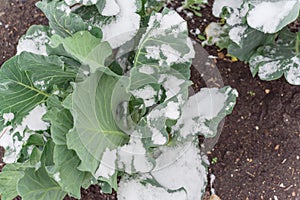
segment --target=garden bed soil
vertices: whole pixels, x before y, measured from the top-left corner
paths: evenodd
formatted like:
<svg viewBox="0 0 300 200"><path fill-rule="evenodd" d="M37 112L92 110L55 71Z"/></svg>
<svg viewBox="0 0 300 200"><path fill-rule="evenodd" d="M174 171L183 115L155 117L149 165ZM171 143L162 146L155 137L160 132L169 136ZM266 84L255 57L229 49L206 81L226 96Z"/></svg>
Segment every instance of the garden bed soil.
<svg viewBox="0 0 300 200"><path fill-rule="evenodd" d="M233 62L231 58L226 55L226 51L220 51L215 47L204 47L214 57L214 61L220 72L225 85L229 85L239 90L239 98L232 114L226 118L219 141L209 155L210 160L214 159L215 163L210 166L210 173L216 176L213 186L218 196L223 200L241 200L278 199L283 200L287 199L296 200L300 199L300 86L289 85L284 78L271 82L261 81L257 77L253 78L247 65L241 62ZM0 0L0 65L16 53L16 47L19 37L24 34L31 24L47 24L46 17L32 4L38 0ZM189 22L189 29L194 31L198 28L203 33L206 26L213 21L218 21L211 14L212 0L207 7L202 9L202 17L190 17L182 11L181 15ZM116 195L103 195L98 186L92 186L87 190L82 190L82 200L109 200L116 199ZM198 89L206 84L196 70L192 70L192 80L194 84L194 89ZM168 7L177 8L181 4L173 0ZM0 158L4 151L0 149ZM198 40L196 36L191 35L194 39ZM74 198L65 197L69 200Z"/></svg>

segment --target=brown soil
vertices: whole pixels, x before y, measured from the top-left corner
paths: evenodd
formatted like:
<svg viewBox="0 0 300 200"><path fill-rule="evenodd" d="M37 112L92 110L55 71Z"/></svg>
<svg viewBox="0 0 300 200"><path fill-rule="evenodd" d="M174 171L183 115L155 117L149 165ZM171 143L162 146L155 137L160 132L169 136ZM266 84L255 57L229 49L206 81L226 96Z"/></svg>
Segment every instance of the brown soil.
<svg viewBox="0 0 300 200"><path fill-rule="evenodd" d="M216 176L213 186L218 196L223 200L230 200L287 199L296 200L300 199L300 87L289 85L284 78L270 82L261 81L257 77L253 78L247 65L241 62L232 62L230 58L226 56L226 51L220 51L215 47L205 47L211 55L217 56L214 60L222 76L224 83L237 89L240 95L232 115L227 117L218 143L209 155L210 159L217 158L217 162L211 166L210 172ZM0 49L0 65L6 60L15 54L15 47L20 36L25 33L30 24L46 24L47 22L43 16L32 4L38 0L0 0ZM189 23L189 27L193 32L198 27L202 34L208 23L216 20L211 13L212 0L202 11L203 16L190 18L185 14L180 13ZM87 190L82 190L82 199L87 200L101 199L109 200L116 199L115 195L109 196L101 194L99 186L92 186ZM192 70L192 79L195 83L194 88L201 88L205 83L201 79L200 75ZM168 6L177 8L179 4L176 0ZM0 148L0 157L3 152Z"/></svg>

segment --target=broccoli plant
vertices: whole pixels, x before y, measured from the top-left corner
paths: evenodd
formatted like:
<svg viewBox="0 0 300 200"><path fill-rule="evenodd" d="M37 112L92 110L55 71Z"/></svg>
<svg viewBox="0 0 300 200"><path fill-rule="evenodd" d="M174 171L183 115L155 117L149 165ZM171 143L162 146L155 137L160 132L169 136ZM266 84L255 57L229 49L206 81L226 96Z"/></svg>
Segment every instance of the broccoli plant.
<svg viewBox="0 0 300 200"><path fill-rule="evenodd" d="M149 16L141 15L141 10L147 7L146 3L138 0L93 0L87 1L75 0L46 0L36 3L49 19L49 26L33 25L19 41L17 55L8 60L0 69L0 126L1 130L0 145L6 148L4 159L6 164L0 175L0 193L3 200L13 198L18 195L25 199L46 200L63 199L66 194L80 199L80 188L87 188L92 184L99 184L103 192L111 193L113 189L117 191L119 199L200 199L205 189L208 162L204 153L199 150L198 136L213 137L216 133L219 122L232 111L237 95L237 91L229 87L221 88L205 88L192 96L188 96L190 69L194 53L192 42L188 36L187 23L175 12L164 8L162 12L154 12Z"/></svg>
<svg viewBox="0 0 300 200"><path fill-rule="evenodd" d="M300 6L299 1L295 0L277 0L273 1L267 0L260 1L252 0L224 1L220 0L215 0L213 7L213 14L217 17L221 17L226 21L224 25L213 23L208 26L206 31L207 35L207 39L206 44L216 43L221 48L227 48L229 54L233 55L241 60L249 63L252 75L255 76L257 73L261 80L274 80L279 78L284 75L289 84L300 85L300 65L299 42L299 32L293 32L288 29L288 25L298 19Z"/></svg>

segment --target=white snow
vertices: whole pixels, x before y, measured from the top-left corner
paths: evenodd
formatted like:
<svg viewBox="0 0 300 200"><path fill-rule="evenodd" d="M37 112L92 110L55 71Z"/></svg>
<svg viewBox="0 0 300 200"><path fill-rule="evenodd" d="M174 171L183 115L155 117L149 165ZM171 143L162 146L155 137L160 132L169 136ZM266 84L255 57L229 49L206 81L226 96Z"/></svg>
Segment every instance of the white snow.
<svg viewBox="0 0 300 200"><path fill-rule="evenodd" d="M241 43L242 38L244 35L245 31L247 28L247 26L235 26L237 27L233 27L229 32L229 35L230 39L238 45L241 46L240 41Z"/></svg>
<svg viewBox="0 0 300 200"><path fill-rule="evenodd" d="M165 116L170 119L175 120L177 120L179 118L180 114L180 110L178 109L180 109L179 105L180 107L179 103L173 102L168 102L167 104Z"/></svg>
<svg viewBox="0 0 300 200"><path fill-rule="evenodd" d="M53 177L56 182L60 182L61 181L60 174L59 172L58 172L54 174Z"/></svg>
<svg viewBox="0 0 300 200"><path fill-rule="evenodd" d="M270 61L272 62L268 62L264 64L259 67L259 71L258 74L261 79L264 80L271 78L272 74L276 73L279 69L279 67L280 61Z"/></svg>
<svg viewBox="0 0 300 200"><path fill-rule="evenodd" d="M256 66L261 62L267 62L273 60L270 58L259 55L257 56L256 56L252 58L251 57L250 63L249 61L250 66Z"/></svg>
<svg viewBox="0 0 300 200"><path fill-rule="evenodd" d="M162 145L166 143L167 141L166 137L156 128L155 127L151 127L152 135L151 137L153 144L158 145Z"/></svg>
<svg viewBox="0 0 300 200"><path fill-rule="evenodd" d="M175 192L170 193L165 189L161 187L156 187L150 184L146 184L146 185L140 183L139 180L122 178L120 181L119 186L119 190L117 194L117 198L120 200L186 200L187 198L186 192L182 190Z"/></svg>
<svg viewBox="0 0 300 200"><path fill-rule="evenodd" d="M171 64L178 63L189 62L193 58L195 54L191 40L187 36L187 46L189 47L190 51L184 55L178 50L178 46L172 46L168 44L158 42L154 42L157 44L152 44L144 47L146 40L152 41L151 40L155 41L160 39L165 40L161 37L165 37L168 33L168 37L172 37L177 38L180 32L181 33L187 32L187 24L185 20L179 15L174 11L170 11L166 14L156 13L151 16L148 25L148 27L140 42L139 48L146 48L146 53L145 57L149 59L154 59L159 61L159 66L163 66L165 65L170 66Z"/></svg>
<svg viewBox="0 0 300 200"><path fill-rule="evenodd" d="M116 149L112 150L110 150L107 148L103 154L99 167L97 170L95 174L95 178L102 177L109 179L115 172L116 164L115 164L117 157L116 152L117 154L117 150Z"/></svg>
<svg viewBox="0 0 300 200"><path fill-rule="evenodd" d="M295 85L300 85L300 59L297 57L293 57L292 59L292 63L290 64L289 65L290 68L289 69L286 73L285 76L288 82Z"/></svg>
<svg viewBox="0 0 300 200"><path fill-rule="evenodd" d="M118 148L117 154L118 158L118 168L121 169L130 174L138 172L143 173L148 172L153 168L153 164L149 161L147 155L146 156L146 151L141 140L141 134L136 131L131 135L130 139L129 144Z"/></svg>
<svg viewBox="0 0 300 200"><path fill-rule="evenodd" d="M198 116L202 116L209 120L213 118L218 115L218 114L222 109L227 98L227 95L220 92L219 92L217 88L202 88L201 91L194 95L189 98L188 102L184 105L182 114L183 118L193 118Z"/></svg>
<svg viewBox="0 0 300 200"><path fill-rule="evenodd" d="M44 82L46 81L42 80L40 81L36 81L32 84L35 84L33 85L39 88L44 91L45 90L47 89L46 84L47 84L49 84L49 81L47 81L47 83Z"/></svg>
<svg viewBox="0 0 300 200"><path fill-rule="evenodd" d="M42 116L47 112L46 106L43 104L41 105L39 105L36 107L31 111L30 111L28 115L23 119L22 124L23 127L27 126L30 130L34 131L47 130L50 124L42 120Z"/></svg>
<svg viewBox="0 0 300 200"><path fill-rule="evenodd" d="M180 63L189 62L190 59L194 58L195 53L193 47L193 45L190 39L188 37L187 42L187 44L190 50L188 54L182 55L182 53L178 51L169 45L167 44L163 44L160 46L147 46L145 47L146 53L145 57L148 59L154 59L159 61L159 66L163 66L164 64L168 66L169 66L175 63Z"/></svg>
<svg viewBox="0 0 300 200"><path fill-rule="evenodd" d="M217 177L213 174L210 174L210 190L212 194L216 194L215 189L213 187L214 182L216 178Z"/></svg>
<svg viewBox="0 0 300 200"><path fill-rule="evenodd" d="M4 113L3 116L4 121L4 125L8 124L6 123L12 121L14 118L14 114L12 113Z"/></svg>
<svg viewBox="0 0 300 200"><path fill-rule="evenodd" d="M206 44L214 44L220 41L220 36L223 32L223 27L219 24L215 22L210 23L207 27L206 26L205 32L207 39L207 40L203 42Z"/></svg>
<svg viewBox="0 0 300 200"><path fill-rule="evenodd" d="M222 13L222 9L225 7L229 7L234 9L238 9L243 4L243 0L215 0L213 5L213 9L212 11L214 16L219 17L220 17L221 13Z"/></svg>
<svg viewBox="0 0 300 200"><path fill-rule="evenodd" d="M97 0L65 0L65 3L69 5L73 5L78 3L82 3L84 5L88 5L95 4L99 1Z"/></svg>
<svg viewBox="0 0 300 200"><path fill-rule="evenodd" d="M243 3L243 0L225 0L227 1L221 0L217 0L214 2L213 9L213 13L216 17L220 17L222 13L223 9L227 9L226 10L228 14L225 18L226 19L226 23L233 26L239 24L243 23L242 22L243 17L245 17L249 9L248 2Z"/></svg>
<svg viewBox="0 0 300 200"><path fill-rule="evenodd" d="M112 48L116 48L122 45L133 38L137 32L140 26L140 15L139 15L135 13L137 9L136 2L135 0L116 0L116 3L119 5L120 11L116 17L116 19L110 23L104 25L100 27L103 33L103 41L108 41Z"/></svg>
<svg viewBox="0 0 300 200"><path fill-rule="evenodd" d="M175 131L180 131L180 135L184 138L186 138L191 135L194 135L200 133L204 134L206 136L210 136L214 133L205 125L205 121L216 117L225 105L224 104L227 98L227 94L220 93L217 88L202 88L200 92L190 97L186 104L184 105L182 110L182 114L178 121L176 126L174 128Z"/></svg>
<svg viewBox="0 0 300 200"><path fill-rule="evenodd" d="M12 126L9 126L3 129L3 131L0 136L0 146L4 147L5 151L5 156L4 154L3 161L6 163L12 163L16 162L19 157L20 152L25 141L27 141L31 134L33 134L34 133L25 132L24 134L24 129L26 128L20 125L18 127L13 130L12 131ZM19 140L18 136L14 134L18 133L22 136L22 140Z"/></svg>
<svg viewBox="0 0 300 200"><path fill-rule="evenodd" d="M184 83L185 81L185 80L177 78L176 76L171 75L162 74L159 79L158 82L162 84L166 91L166 100L167 100L176 95L179 93L181 88L180 85Z"/></svg>
<svg viewBox="0 0 300 200"><path fill-rule="evenodd" d="M56 8L66 13L66 15L68 15L72 12L71 11L70 7L64 4L62 4L58 7Z"/></svg>
<svg viewBox="0 0 300 200"><path fill-rule="evenodd" d="M166 57L166 60L165 60L168 66L169 66L174 63L179 63L181 59L181 53L170 46L171 45L166 44L162 44L161 46L161 50L162 54Z"/></svg>
<svg viewBox="0 0 300 200"><path fill-rule="evenodd" d="M151 66L143 65L143 66L139 68L139 72L142 73L147 74L151 75L149 74L154 74L155 72L153 68Z"/></svg>
<svg viewBox="0 0 300 200"><path fill-rule="evenodd" d="M182 32L186 30L187 30L187 25L185 20L179 15L174 11L168 11L170 12L164 15L160 13L155 13L155 15L151 16L148 25L147 32L151 32L150 36L154 38L160 36L164 36L168 30L172 30L172 32L173 36L177 37L178 33ZM160 27L158 28L154 28L154 22L158 22L160 25Z"/></svg>
<svg viewBox="0 0 300 200"><path fill-rule="evenodd" d="M193 200L201 199L203 192L205 188L205 182L207 181L206 172L206 168L202 165L202 161L199 150L196 144L194 144L191 142L186 142L180 146L170 147L161 147L161 155L157 159L156 166L151 174L158 183L164 187L171 190L176 190L182 188L182 187L186 190L188 197L183 199Z"/></svg>
<svg viewBox="0 0 300 200"><path fill-rule="evenodd" d="M18 158L20 152L24 143L28 139L30 135L34 134L34 132L30 132L33 131L44 130L48 130L49 124L45 122L41 119L42 117L46 112L46 107L43 103L42 105L39 105L29 112L29 114L23 118L21 125L17 125L17 127L13 129L13 128L14 127L10 126L5 127L0 135L0 146L4 147L6 150L5 154L3 158L5 163L11 163L15 162ZM12 113L8 113L5 117L7 121L8 120L11 119L12 121L13 117L14 117ZM16 134L18 134L23 138L20 141ZM26 128L26 127L31 130L31 131L27 132L24 132Z"/></svg>
<svg viewBox="0 0 300 200"><path fill-rule="evenodd" d="M114 1L116 0L106 0L106 3L104 9L103 9L101 14L104 16L111 16L116 15L120 12L120 8L116 2Z"/></svg>
<svg viewBox="0 0 300 200"><path fill-rule="evenodd" d="M250 26L254 28L262 28L262 31L266 33L274 33L277 29L280 23L284 18L290 14L290 12L298 2L298 0L287 0L285 1L270 1L260 2L258 1L252 5L254 5L254 9L250 10L247 17L247 21Z"/></svg>
<svg viewBox="0 0 300 200"><path fill-rule="evenodd" d="M148 59L152 59L159 60L161 58L160 55L160 47L158 46L146 46L145 48L147 55L146 53L146 58Z"/></svg>
<svg viewBox="0 0 300 200"><path fill-rule="evenodd" d="M179 13L183 11L183 7L181 6L177 8L176 7L176 11Z"/></svg>
<svg viewBox="0 0 300 200"><path fill-rule="evenodd" d="M136 98L140 98L143 99L144 103L146 107L149 107L155 104L155 97L157 94L157 93L151 86L147 85L143 88L139 89L131 91L131 92Z"/></svg>
<svg viewBox="0 0 300 200"><path fill-rule="evenodd" d="M18 56L21 52L25 51L37 54L43 55L47 55L46 49L46 45L50 40L46 33L41 31L36 31L31 35L23 37L20 39L17 47L17 54Z"/></svg>

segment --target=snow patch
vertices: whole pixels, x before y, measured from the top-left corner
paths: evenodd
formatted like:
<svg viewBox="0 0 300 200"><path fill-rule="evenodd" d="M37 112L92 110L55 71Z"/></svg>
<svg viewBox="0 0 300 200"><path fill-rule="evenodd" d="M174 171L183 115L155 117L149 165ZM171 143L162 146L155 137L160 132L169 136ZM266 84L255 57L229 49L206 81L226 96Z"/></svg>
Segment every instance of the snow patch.
<svg viewBox="0 0 300 200"><path fill-rule="evenodd" d="M120 12L120 8L116 2L115 0L106 0L106 3L104 9L103 9L101 14L104 16L111 16L116 15Z"/></svg>
<svg viewBox="0 0 300 200"><path fill-rule="evenodd" d="M293 63L289 64L289 69L286 73L285 76L289 83L296 85L300 85L300 58L296 57L291 58L292 62Z"/></svg>
<svg viewBox="0 0 300 200"><path fill-rule="evenodd" d="M144 103L146 107L149 107L155 104L155 97L157 94L157 92L150 86L148 85L143 88L131 91L131 92L136 98L140 98L143 99Z"/></svg>
<svg viewBox="0 0 300 200"><path fill-rule="evenodd" d="M97 0L65 0L65 3L69 5L73 5L79 3L80 3L84 5L90 5L95 4L99 1Z"/></svg>
<svg viewBox="0 0 300 200"><path fill-rule="evenodd" d="M223 27L219 24L215 22L210 23L208 26L207 26L205 30L205 34L207 39L208 40L204 41L204 44L206 44L210 45L215 44L220 41L220 37L223 32Z"/></svg>
<svg viewBox="0 0 300 200"><path fill-rule="evenodd" d="M5 154L3 159L5 163L11 163L15 162L18 158L20 152L25 141L27 141L30 136L30 135L34 134L34 132L30 132L33 131L46 130L48 129L49 125L49 123L47 123L42 120L42 116L46 113L46 106L43 104L36 107L31 111L30 111L28 115L23 118L21 125L17 125L17 127L13 129L13 128L14 127L10 126L5 127L0 135L0 146L4 147L6 150ZM13 114L9 112L5 118L8 120L11 119L12 121ZM26 127L31 130L27 132L24 132L26 128ZM21 140L17 137L20 135L22 139Z"/></svg>
<svg viewBox="0 0 300 200"><path fill-rule="evenodd" d="M23 127L27 126L30 130L34 131L47 130L50 124L42 120L43 115L46 114L47 110L46 106L43 104L41 105L39 105L36 107L31 111L30 111L28 115L23 119L22 124Z"/></svg>
<svg viewBox="0 0 300 200"><path fill-rule="evenodd" d="M286 1L279 1L259 2L259 1L252 5L255 7L251 10L250 10L247 17L247 21L250 26L254 28L262 28L262 31L266 33L274 33L282 20L287 16L291 13L290 12L298 2L297 0L290 0Z"/></svg>
<svg viewBox="0 0 300 200"><path fill-rule="evenodd" d="M66 15L68 15L72 12L71 11L70 7L64 4L62 4L58 7L56 8L66 13Z"/></svg>
<svg viewBox="0 0 300 200"><path fill-rule="evenodd" d="M118 159L118 168L121 169L130 174L134 173L139 172L143 173L148 172L153 168L153 164L148 160L146 153L146 151L141 140L141 134L136 131L131 135L130 139L129 144L121 147L117 149Z"/></svg>
<svg viewBox="0 0 300 200"><path fill-rule="evenodd" d="M158 82L162 84L166 91L166 101L174 96L175 96L179 93L181 89L180 85L184 83L185 81L185 80L177 78L176 76L170 75L162 74L159 79Z"/></svg>
<svg viewBox="0 0 300 200"><path fill-rule="evenodd" d="M20 38L17 48L17 54L18 56L21 52L25 51L41 55L47 55L46 48L46 44L49 43L50 40L46 32L43 32L39 30L30 35Z"/></svg>
<svg viewBox="0 0 300 200"><path fill-rule="evenodd" d="M109 150L107 147L105 151L103 154L100 165L95 174L95 178L102 177L109 179L115 172L115 166L116 168L115 162L117 158L117 154L116 156L117 151L116 149L112 150Z"/></svg>
<svg viewBox="0 0 300 200"><path fill-rule="evenodd" d="M8 124L7 123L7 122L11 122L14 118L14 114L12 113L4 113L3 116L4 121L4 125Z"/></svg>
<svg viewBox="0 0 300 200"><path fill-rule="evenodd" d="M175 192L169 192L165 189L161 187L157 187L150 184L141 184L139 180L122 178L119 184L118 199L123 200L176 200L182 200L187 199L187 197L186 193L182 190Z"/></svg>
<svg viewBox="0 0 300 200"><path fill-rule="evenodd" d="M247 28L246 26L235 26L237 27L233 27L229 32L229 35L230 39L238 45L241 46L240 41L241 43L242 37L243 37L245 32Z"/></svg>
<svg viewBox="0 0 300 200"><path fill-rule="evenodd" d="M60 174L59 172L58 172L54 174L53 177L56 182L60 182L61 181Z"/></svg>
<svg viewBox="0 0 300 200"><path fill-rule="evenodd" d="M151 137L153 144L158 145L162 145L166 143L167 141L166 137L156 128L152 127L150 127L150 129L152 133L152 137Z"/></svg>
<svg viewBox="0 0 300 200"><path fill-rule="evenodd" d="M190 142L186 142L180 146L170 147L161 147L161 155L157 159L157 165L151 173L153 177L159 184L168 189L173 190L177 190L181 188L185 189L188 197L182 199L201 199L207 178L206 175L206 168L202 164L202 159L197 145Z"/></svg>
<svg viewBox="0 0 300 200"><path fill-rule="evenodd" d="M268 62L264 64L259 67L259 74L258 72L259 77L263 80L270 79L272 75L272 74L276 73L279 69L279 67L280 61L271 61L273 62Z"/></svg>
<svg viewBox="0 0 300 200"><path fill-rule="evenodd" d="M155 72L153 68L149 66L145 65L143 65L143 66L139 68L139 72L142 73L147 74L151 75L149 74L154 74Z"/></svg>
<svg viewBox="0 0 300 200"><path fill-rule="evenodd" d="M138 11L137 10L136 0L116 0L116 3L119 5L120 11L116 16L115 20L108 24L102 25L104 26L100 27L103 33L103 41L108 41L112 48L116 48L122 45L133 38L137 32L140 26L140 16L134 12Z"/></svg>
<svg viewBox="0 0 300 200"><path fill-rule="evenodd" d="M175 120L177 120L179 118L180 114L180 107L179 103L172 102L168 102L167 105L166 109L166 113L165 116L170 119Z"/></svg>
<svg viewBox="0 0 300 200"><path fill-rule="evenodd" d="M229 95L219 92L217 88L203 88L200 92L190 97L186 104L184 105L182 110L182 114L178 121L176 126L174 128L175 131L179 131L181 136L184 138L186 138L191 135L199 134L200 133L206 136L210 136L214 133L206 126L205 122L212 119L218 115L225 105L226 100Z"/></svg>
<svg viewBox="0 0 300 200"><path fill-rule="evenodd" d="M162 54L167 58L165 60L168 66L169 66L174 63L179 63L181 59L181 53L178 51L174 49L169 45L168 44L164 44L161 46L161 50Z"/></svg>
<svg viewBox="0 0 300 200"><path fill-rule="evenodd" d="M219 17L222 13L223 8L225 7L229 7L235 9L236 9L240 8L243 3L243 0L215 0L213 5L213 9L212 11L214 16Z"/></svg>

